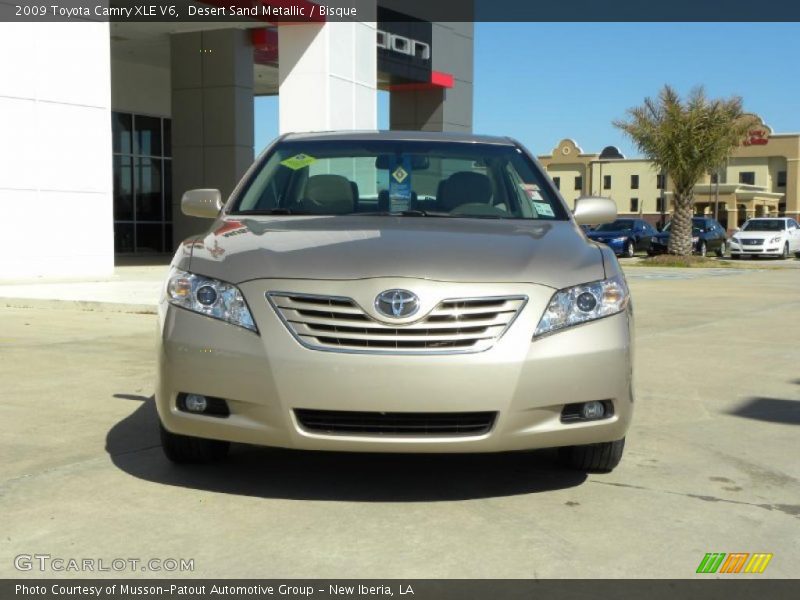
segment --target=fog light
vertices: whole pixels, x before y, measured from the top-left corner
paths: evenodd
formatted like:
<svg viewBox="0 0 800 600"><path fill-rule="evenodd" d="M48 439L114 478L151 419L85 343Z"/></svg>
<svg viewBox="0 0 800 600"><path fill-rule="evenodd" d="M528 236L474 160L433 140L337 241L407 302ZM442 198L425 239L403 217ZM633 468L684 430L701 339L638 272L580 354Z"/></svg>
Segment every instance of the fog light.
<svg viewBox="0 0 800 600"><path fill-rule="evenodd" d="M208 404L206 397L201 395L193 394L187 394L184 400L184 406L188 412L197 413L202 413L206 411Z"/></svg>
<svg viewBox="0 0 800 600"><path fill-rule="evenodd" d="M581 409L581 417L586 420L602 419L605 414L605 408L603 403L597 401L585 402Z"/></svg>

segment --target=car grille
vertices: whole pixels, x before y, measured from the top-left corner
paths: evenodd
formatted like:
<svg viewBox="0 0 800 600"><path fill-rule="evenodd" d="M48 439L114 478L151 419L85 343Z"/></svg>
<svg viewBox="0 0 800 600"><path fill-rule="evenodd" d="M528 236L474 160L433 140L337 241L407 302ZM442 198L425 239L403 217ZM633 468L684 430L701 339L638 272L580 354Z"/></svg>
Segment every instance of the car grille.
<svg viewBox="0 0 800 600"><path fill-rule="evenodd" d="M507 297L493 297L444 300L425 316L413 323L395 326L372 319L352 298L269 292L267 298L295 338L306 347L319 350L370 353L460 353L484 351L491 347L505 332L525 305L527 298L523 296Z"/></svg>
<svg viewBox="0 0 800 600"><path fill-rule="evenodd" d="M742 244L745 245L763 245L764 241L763 239L742 239Z"/></svg>
<svg viewBox="0 0 800 600"><path fill-rule="evenodd" d="M481 435L491 431L497 412L426 413L337 411L323 410L295 409L294 413L300 426L307 431L334 434L422 435L433 436Z"/></svg>

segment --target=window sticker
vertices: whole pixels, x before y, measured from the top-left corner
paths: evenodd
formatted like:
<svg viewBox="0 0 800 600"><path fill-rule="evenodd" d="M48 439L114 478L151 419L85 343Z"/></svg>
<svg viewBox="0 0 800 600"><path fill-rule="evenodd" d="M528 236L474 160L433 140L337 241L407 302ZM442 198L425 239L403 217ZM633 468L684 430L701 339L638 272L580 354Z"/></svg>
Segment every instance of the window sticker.
<svg viewBox="0 0 800 600"><path fill-rule="evenodd" d="M294 170L298 170L308 166L316 161L318 159L306 154L301 153L280 162L280 164Z"/></svg>
<svg viewBox="0 0 800 600"><path fill-rule="evenodd" d="M529 199L534 202L543 202L543 198L540 192L539 186L535 184L531 184L521 183L520 186Z"/></svg>
<svg viewBox="0 0 800 600"><path fill-rule="evenodd" d="M390 201L390 212L398 212L407 210L412 196L411 177L411 160L409 156L403 156L400 158L393 156L389 166L390 178L389 191Z"/></svg>
<svg viewBox="0 0 800 600"><path fill-rule="evenodd" d="M535 202L534 200L533 205L534 209L539 216L543 216L554 217L554 212L549 204L544 202Z"/></svg>

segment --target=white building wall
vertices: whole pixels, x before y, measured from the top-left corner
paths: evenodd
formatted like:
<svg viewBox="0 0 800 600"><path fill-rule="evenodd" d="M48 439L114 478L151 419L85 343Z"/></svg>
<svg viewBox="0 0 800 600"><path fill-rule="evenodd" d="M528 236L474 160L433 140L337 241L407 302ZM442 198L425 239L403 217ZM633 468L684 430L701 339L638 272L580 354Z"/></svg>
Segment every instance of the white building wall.
<svg viewBox="0 0 800 600"><path fill-rule="evenodd" d="M109 28L107 23L0 23L0 131L0 212L2 216L4 252L0 253L0 279L19 279L43 276L105 276L113 271L112 173L111 148L110 101Z"/></svg>
<svg viewBox="0 0 800 600"><path fill-rule="evenodd" d="M377 129L377 59L376 44L377 28L375 22L333 22L322 24L305 24L279 27L279 127L281 133L293 132L365 129Z"/></svg>

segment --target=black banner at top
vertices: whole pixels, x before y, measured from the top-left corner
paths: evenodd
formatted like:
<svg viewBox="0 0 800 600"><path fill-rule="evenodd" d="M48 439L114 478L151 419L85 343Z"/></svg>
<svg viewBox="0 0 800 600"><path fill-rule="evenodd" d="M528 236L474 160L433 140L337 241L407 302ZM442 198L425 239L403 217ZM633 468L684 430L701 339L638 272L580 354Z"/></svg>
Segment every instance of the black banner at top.
<svg viewBox="0 0 800 600"><path fill-rule="evenodd" d="M378 6L384 9L380 20L386 22L385 14L411 15L417 19L440 22L762 22L800 22L800 2L792 0L666 0L659 2L639 0L394 0L324 0L18 0L0 0L0 22L28 22L47 21L80 22L92 21L173 23L180 22L208 22L317 23L356 20L376 23Z"/></svg>

